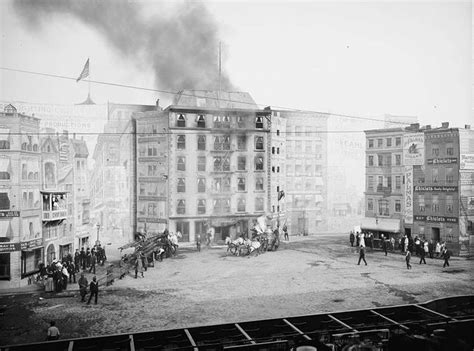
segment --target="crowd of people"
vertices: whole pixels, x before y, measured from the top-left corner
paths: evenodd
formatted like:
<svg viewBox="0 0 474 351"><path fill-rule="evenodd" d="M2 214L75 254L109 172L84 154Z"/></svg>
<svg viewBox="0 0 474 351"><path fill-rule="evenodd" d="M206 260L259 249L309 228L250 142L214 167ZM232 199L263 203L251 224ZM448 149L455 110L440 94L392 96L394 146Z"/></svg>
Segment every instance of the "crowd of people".
<svg viewBox="0 0 474 351"><path fill-rule="evenodd" d="M67 285L71 283L76 283L76 273L87 270L90 273L96 274L96 265L99 264L104 265L106 260L105 249L100 244L93 247L92 249L88 248L85 251L84 246L81 250L77 249L73 257L70 253L62 257L62 260L54 259L48 266L41 262L39 264L39 275L37 280L43 282L46 288L46 291L51 291L60 292L67 289Z"/></svg>
<svg viewBox="0 0 474 351"><path fill-rule="evenodd" d="M438 241L424 240L416 235L414 239L409 235L404 235L398 238L398 242L394 237L385 236L382 232L379 239L374 239L373 233L369 232L368 233L351 231L350 233L349 240L352 248L354 245L359 248L359 259L358 264L360 264L361 260L367 265L365 258L365 253L366 247L374 248L374 241L379 240L379 246L387 256L388 251L396 251L396 244L398 244L398 248L405 256L405 260L407 265L407 269L411 269L412 267L410 263L412 255L417 255L420 259L419 264L426 264L426 257L435 258L440 258L444 259L443 268L449 266L449 260L452 255L451 251L447 249L446 242L441 243Z"/></svg>

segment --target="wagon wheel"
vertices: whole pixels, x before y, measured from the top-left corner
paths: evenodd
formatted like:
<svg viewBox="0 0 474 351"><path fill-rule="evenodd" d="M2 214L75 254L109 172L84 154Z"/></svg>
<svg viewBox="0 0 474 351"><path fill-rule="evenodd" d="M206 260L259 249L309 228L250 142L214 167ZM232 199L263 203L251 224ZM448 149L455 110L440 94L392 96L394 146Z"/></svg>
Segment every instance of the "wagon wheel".
<svg viewBox="0 0 474 351"><path fill-rule="evenodd" d="M236 254L238 251L238 247L234 245L229 248L231 253L231 254L236 255Z"/></svg>

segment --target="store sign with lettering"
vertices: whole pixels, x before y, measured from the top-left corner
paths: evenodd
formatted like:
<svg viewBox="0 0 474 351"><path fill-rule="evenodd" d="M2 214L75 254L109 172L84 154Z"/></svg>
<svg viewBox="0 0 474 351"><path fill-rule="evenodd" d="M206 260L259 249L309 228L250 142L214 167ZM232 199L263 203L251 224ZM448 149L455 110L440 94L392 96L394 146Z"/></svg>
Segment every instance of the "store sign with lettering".
<svg viewBox="0 0 474 351"><path fill-rule="evenodd" d="M405 223L407 224L412 224L413 222L413 166L405 166L405 207L404 205Z"/></svg>
<svg viewBox="0 0 474 351"><path fill-rule="evenodd" d="M19 217L20 215L20 211L0 211L0 216L1 218L8 217Z"/></svg>
<svg viewBox="0 0 474 351"><path fill-rule="evenodd" d="M0 253L8 253L18 251L20 251L20 243L1 242L0 245Z"/></svg>
<svg viewBox="0 0 474 351"><path fill-rule="evenodd" d="M436 222L437 223L458 223L458 218L454 217L434 216L423 216L417 215L414 217L416 221Z"/></svg>
<svg viewBox="0 0 474 351"><path fill-rule="evenodd" d="M460 157L460 169L463 170L474 170L474 154L461 154Z"/></svg>
<svg viewBox="0 0 474 351"><path fill-rule="evenodd" d="M461 171L460 174L460 184L463 185L474 185L474 172L469 172Z"/></svg>
<svg viewBox="0 0 474 351"><path fill-rule="evenodd" d="M456 192L458 191L458 187L456 186L415 186L414 189L415 192Z"/></svg>
<svg viewBox="0 0 474 351"><path fill-rule="evenodd" d="M21 250L25 250L32 249L43 246L43 239L41 238L37 238L39 239L36 239L24 242L21 242Z"/></svg>
<svg viewBox="0 0 474 351"><path fill-rule="evenodd" d="M436 158L434 159L429 159L428 158L427 163L431 165L432 164L453 164L457 163L457 158Z"/></svg>

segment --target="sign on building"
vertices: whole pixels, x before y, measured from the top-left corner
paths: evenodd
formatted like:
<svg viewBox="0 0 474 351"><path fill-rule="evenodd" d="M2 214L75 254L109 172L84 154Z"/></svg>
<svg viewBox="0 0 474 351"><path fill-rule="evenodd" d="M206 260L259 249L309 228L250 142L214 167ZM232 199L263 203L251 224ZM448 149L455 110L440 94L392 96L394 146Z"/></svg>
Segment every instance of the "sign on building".
<svg viewBox="0 0 474 351"><path fill-rule="evenodd" d="M0 253L9 253L17 251L20 251L20 243L2 242L0 244Z"/></svg>
<svg viewBox="0 0 474 351"><path fill-rule="evenodd" d="M405 166L422 165L424 164L424 156L425 158L424 149L424 133L414 133L408 134L403 136L403 161Z"/></svg>
<svg viewBox="0 0 474 351"><path fill-rule="evenodd" d="M467 209L470 210L474 210L474 197L468 197L467 200Z"/></svg>
<svg viewBox="0 0 474 351"><path fill-rule="evenodd" d="M404 211L405 223L408 224L413 224L413 166L405 166L405 202Z"/></svg>
<svg viewBox="0 0 474 351"><path fill-rule="evenodd" d="M460 157L460 170L474 170L474 154L461 154Z"/></svg>

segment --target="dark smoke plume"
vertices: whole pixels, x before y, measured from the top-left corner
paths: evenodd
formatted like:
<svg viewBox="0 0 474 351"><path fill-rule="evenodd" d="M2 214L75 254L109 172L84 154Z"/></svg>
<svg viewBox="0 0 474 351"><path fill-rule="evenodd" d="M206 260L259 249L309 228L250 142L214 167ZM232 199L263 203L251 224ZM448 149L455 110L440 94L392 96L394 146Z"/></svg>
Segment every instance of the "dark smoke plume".
<svg viewBox="0 0 474 351"><path fill-rule="evenodd" d="M141 3L124 0L19 0L14 2L15 10L32 30L46 26L53 16L72 16L99 32L118 52L139 65L143 62L154 69L156 83L159 88L172 90L193 89L218 90L218 49L219 43L217 25L207 8L200 2L190 1L179 4L174 10L168 10L167 13L145 18L142 12ZM221 90L233 90L228 76L223 73L221 77Z"/></svg>

